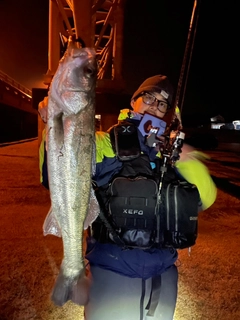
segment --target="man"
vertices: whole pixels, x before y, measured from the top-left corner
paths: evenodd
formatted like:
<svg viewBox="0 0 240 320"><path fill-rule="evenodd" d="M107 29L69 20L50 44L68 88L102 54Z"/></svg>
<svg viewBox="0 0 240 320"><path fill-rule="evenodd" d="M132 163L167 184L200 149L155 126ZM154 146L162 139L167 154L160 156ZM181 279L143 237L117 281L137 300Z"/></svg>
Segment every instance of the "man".
<svg viewBox="0 0 240 320"><path fill-rule="evenodd" d="M172 320L176 306L178 274L175 264L178 256L177 250L172 247L168 247L156 245L149 236L149 230L128 230L121 235L109 232L102 218L98 217L91 227L91 235L87 240L88 244L86 258L89 262L89 275L91 279L90 300L85 309L85 320ZM141 130L141 123L145 116L163 127L162 133L169 126L175 111L172 106L173 100L173 89L167 77L162 75L156 75L145 80L133 95L130 103L133 110L127 109L121 110L119 117L119 124L127 122L127 131L131 128L133 135L122 136L116 125L107 132L96 132L96 172L93 178L93 182L96 188L96 193L103 209L106 199L111 205L111 197L105 195L113 186L115 177L120 175L133 174L137 168L137 180L144 183L142 189L130 188L125 188L130 199L142 192L145 202L151 202L151 191L146 183L152 179L139 179L139 174L146 177L160 175L156 168L161 156L162 135L155 137L151 143L147 142L145 134ZM197 187L201 200L201 209L205 210L212 205L216 197L216 188L206 167L196 158L197 152L189 146L183 145L176 158L175 169L178 175ZM44 135L40 150L40 160L41 182L48 188L46 160L46 152L44 152ZM47 99L43 100L39 107L44 120L44 111L47 107ZM133 161L122 161L129 157L133 157ZM188 208L188 202L183 204L184 210ZM130 163L130 172L126 165ZM122 236L119 243L118 235ZM116 213L113 209L112 216ZM138 152L138 146L140 150L140 156ZM118 205L114 209L119 210Z"/></svg>
<svg viewBox="0 0 240 320"><path fill-rule="evenodd" d="M92 280L89 302L85 309L85 320L144 320L148 319L157 320L172 320L176 304L178 273L175 264L178 256L177 250L172 248L160 248L153 246L144 248L133 246L129 249L117 244L106 229L103 222L99 218L92 224L92 234L88 241L88 247L86 257L89 262L90 276ZM173 89L167 77L163 75L156 75L145 80L133 95L130 103L133 110L125 109L120 111L119 122L127 120L129 124L133 123L136 127L140 128L141 119L147 114L157 119L161 119L169 126L174 111L172 107L173 99ZM114 127L108 132L96 132L96 158L97 162L96 173L93 179L96 189L100 191L99 196L104 204L104 194L116 175L121 174L124 165L119 154L127 154L118 141L120 135L113 135ZM176 163L175 167L179 175L192 184L196 185L200 196L203 210L211 206L216 199L216 189L206 167L196 157L196 152L189 146L183 145L179 159ZM137 132L141 153L154 171L159 153L158 143L152 145L146 144L146 138L138 128ZM146 168L142 164L143 172ZM129 140L124 140L127 144Z"/></svg>

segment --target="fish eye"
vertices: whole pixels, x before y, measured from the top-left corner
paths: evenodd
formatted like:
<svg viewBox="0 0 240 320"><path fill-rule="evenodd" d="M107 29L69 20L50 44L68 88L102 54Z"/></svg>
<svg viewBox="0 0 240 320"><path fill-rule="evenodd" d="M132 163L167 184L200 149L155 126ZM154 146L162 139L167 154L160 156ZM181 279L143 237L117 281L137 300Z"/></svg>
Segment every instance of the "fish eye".
<svg viewBox="0 0 240 320"><path fill-rule="evenodd" d="M84 70L85 74L89 76L91 76L95 74L95 69L91 68L88 66L89 67L85 67Z"/></svg>

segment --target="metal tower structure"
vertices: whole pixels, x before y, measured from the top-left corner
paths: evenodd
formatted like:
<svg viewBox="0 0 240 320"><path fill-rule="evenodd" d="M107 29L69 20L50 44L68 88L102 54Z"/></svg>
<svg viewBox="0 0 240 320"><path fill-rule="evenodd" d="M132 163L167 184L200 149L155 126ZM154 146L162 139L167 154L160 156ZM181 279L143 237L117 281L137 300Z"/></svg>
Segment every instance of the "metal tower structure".
<svg viewBox="0 0 240 320"><path fill-rule="evenodd" d="M123 21L125 0L49 0L49 15L48 70L45 76L44 83L48 86L56 70L69 36L73 35L83 40L86 46L90 47L94 47L97 53L99 69L98 76L97 91L121 91L124 87L124 83L122 77L122 59L123 37Z"/></svg>

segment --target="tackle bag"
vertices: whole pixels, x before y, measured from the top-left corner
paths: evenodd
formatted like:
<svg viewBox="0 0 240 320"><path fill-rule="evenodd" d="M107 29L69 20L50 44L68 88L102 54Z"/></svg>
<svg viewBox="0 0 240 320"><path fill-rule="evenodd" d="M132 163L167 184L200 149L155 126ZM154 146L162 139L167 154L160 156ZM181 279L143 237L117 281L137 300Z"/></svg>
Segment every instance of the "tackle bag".
<svg viewBox="0 0 240 320"><path fill-rule="evenodd" d="M193 185L185 181L176 180L163 184L160 196L160 204L158 209L157 203L158 191L158 186L155 180L139 176L134 178L118 177L114 179L109 189L109 214L115 228L123 242L129 247L147 248L155 246L163 248L168 247L173 247L177 249L183 249L194 245L197 237L197 228L199 204L199 194L197 188Z"/></svg>
<svg viewBox="0 0 240 320"><path fill-rule="evenodd" d="M160 244L164 247L173 247L177 249L182 249L193 246L196 242L198 231L198 213L201 207L200 196L197 187L187 182L187 181L176 180L164 184L161 195L161 200L159 212L160 218L160 224L159 228L160 232Z"/></svg>

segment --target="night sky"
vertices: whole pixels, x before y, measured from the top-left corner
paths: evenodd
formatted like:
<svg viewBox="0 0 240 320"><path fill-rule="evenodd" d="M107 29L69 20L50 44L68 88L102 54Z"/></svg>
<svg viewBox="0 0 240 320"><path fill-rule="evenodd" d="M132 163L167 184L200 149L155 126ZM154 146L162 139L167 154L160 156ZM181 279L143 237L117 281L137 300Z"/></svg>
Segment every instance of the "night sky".
<svg viewBox="0 0 240 320"><path fill-rule="evenodd" d="M199 18L195 41L187 84L183 108L183 115L200 116L214 116L220 113L229 121L240 118L237 83L239 83L237 71L239 67L238 59L239 53L237 46L239 39L239 19L237 15L237 1L230 0L226 2L210 0L200 0ZM145 78L157 74L167 74L176 87L179 77L184 54L194 0L127 0L125 13L124 30L123 76L126 83L126 92L131 94ZM48 0L0 0L0 70L6 73L20 83L29 88L40 87L47 88L43 83L43 76L48 70Z"/></svg>

